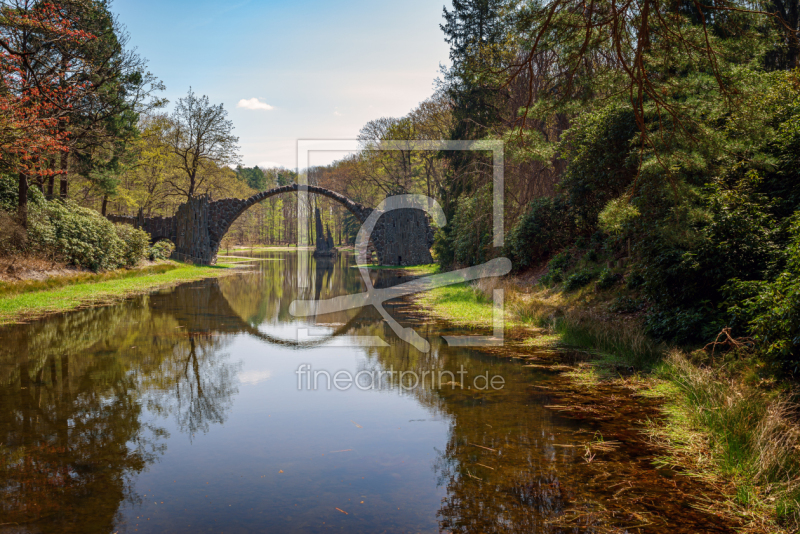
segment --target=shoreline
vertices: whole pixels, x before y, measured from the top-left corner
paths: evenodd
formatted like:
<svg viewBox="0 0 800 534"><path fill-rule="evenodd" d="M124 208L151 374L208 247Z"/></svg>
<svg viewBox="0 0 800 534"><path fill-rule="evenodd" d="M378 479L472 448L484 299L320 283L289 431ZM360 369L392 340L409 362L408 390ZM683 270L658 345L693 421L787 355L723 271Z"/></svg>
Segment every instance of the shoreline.
<svg viewBox="0 0 800 534"><path fill-rule="evenodd" d="M709 501L705 510L729 523L735 531L751 533L793 533L800 482L790 468L795 465L790 457L782 463L773 458L796 455L800 437L789 443L766 445L762 442L788 428L795 428L795 436L800 431L789 415L796 406L789 395L781 394L781 384L766 388L746 382L746 372L735 374L726 369L738 357L751 367L759 364L736 354L716 362L699 361L699 352L658 344L646 338L635 318L611 318L598 312L594 304L550 289L540 290L513 280L447 286L411 297L425 314L458 327L491 332L492 290L500 286L506 290L505 327L507 346L483 351L501 358L515 357L515 346L542 350L549 354L567 350L582 356L562 361L562 354L543 358L528 367L555 373L565 380L563 391L547 391L559 401L548 407L558 413L600 423L630 410L637 411L644 403L656 403L657 418L646 417L638 434L657 451L650 460L657 467L676 471L680 476L701 480L719 496ZM743 443L761 443L762 450L738 451ZM599 391L612 392L613 403L600 402ZM735 400L744 397L752 404L738 409ZM788 476L794 478L782 484L776 479Z"/></svg>
<svg viewBox="0 0 800 534"><path fill-rule="evenodd" d="M175 286L183 283L233 274L239 272L234 264L220 264L213 266L200 266L165 260L160 263L133 269L121 269L104 273L95 273L53 277L46 280L26 280L0 284L0 326L23 323L51 315L89 307L108 305L129 297Z"/></svg>

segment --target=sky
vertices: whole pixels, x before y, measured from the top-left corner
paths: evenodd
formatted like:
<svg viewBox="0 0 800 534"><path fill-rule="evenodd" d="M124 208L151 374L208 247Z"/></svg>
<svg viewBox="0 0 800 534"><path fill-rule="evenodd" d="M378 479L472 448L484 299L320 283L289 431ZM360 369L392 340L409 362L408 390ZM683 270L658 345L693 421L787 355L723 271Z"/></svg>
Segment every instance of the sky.
<svg viewBox="0 0 800 534"><path fill-rule="evenodd" d="M246 165L297 167L297 139L354 139L365 122L384 116L402 117L435 92L434 81L440 74L440 65L449 65L449 50L439 26L445 4L439 0L359 0L339 2L313 0L277 1L269 0L221 1L199 0L114 0L111 7L130 34L130 46L147 59L149 70L167 85L163 96L170 100L169 108L191 88L197 95L208 95L212 103L223 103L239 137L242 161ZM341 153L311 153L311 165L324 165L344 155Z"/></svg>

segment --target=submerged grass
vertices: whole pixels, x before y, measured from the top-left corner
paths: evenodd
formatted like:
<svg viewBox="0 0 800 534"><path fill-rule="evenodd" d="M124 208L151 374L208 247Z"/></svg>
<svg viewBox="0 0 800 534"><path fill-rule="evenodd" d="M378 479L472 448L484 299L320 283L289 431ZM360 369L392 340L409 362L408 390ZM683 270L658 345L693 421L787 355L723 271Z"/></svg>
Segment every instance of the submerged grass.
<svg viewBox="0 0 800 534"><path fill-rule="evenodd" d="M366 264L362 264L360 265L353 265L352 268L366 268L370 270L403 270L418 275L429 275L438 273L441 267L437 264L423 264L411 266L390 266Z"/></svg>
<svg viewBox="0 0 800 534"><path fill-rule="evenodd" d="M492 290L499 288L505 289L506 329L524 327L533 334L523 343L546 348L556 345L585 349L595 357L563 372L578 387L592 389L600 384L616 381L644 396L663 398L663 418L649 422L647 431L666 453L655 461L663 466L675 467L691 476L703 479L728 498L720 502L708 502L706 510L742 526L740 531L756 533L800 532L800 408L798 393L761 374L758 367L763 367L753 356L729 355L724 360L692 359L683 352L655 342L647 337L637 321L611 316L587 300L581 293L568 295L552 290L520 286L513 280L484 279L470 285L464 284L442 288L418 296L419 301L431 312L456 324L484 328L491 328ZM634 376L620 378L620 367Z"/></svg>
<svg viewBox="0 0 800 534"><path fill-rule="evenodd" d="M123 270L97 274L83 274L75 276L54 278L49 280L5 283L0 286L0 325L43 316L48 314L67 311L86 306L104 304L133 295L194 280L219 276L229 271L227 265L207 266L198 266L173 262L169 262L155 266L127 271Z"/></svg>

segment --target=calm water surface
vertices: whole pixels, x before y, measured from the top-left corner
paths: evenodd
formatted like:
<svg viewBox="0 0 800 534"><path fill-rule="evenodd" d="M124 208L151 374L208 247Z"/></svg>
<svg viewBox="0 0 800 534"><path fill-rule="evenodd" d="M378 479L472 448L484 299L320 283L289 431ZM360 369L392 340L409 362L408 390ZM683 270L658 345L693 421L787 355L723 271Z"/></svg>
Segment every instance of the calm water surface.
<svg viewBox="0 0 800 534"><path fill-rule="evenodd" d="M288 306L296 298L323 298L362 291L363 286L350 256L312 266L305 289L298 289L296 253L268 252L245 273L181 286L111 306L79 311L0 330L0 532L85 533L160 532L639 532L643 516L600 520L590 512L603 509L614 496L588 486L587 462L581 447L592 427L559 417L534 388L548 383L548 376L520 368L521 363L445 346L441 328L404 302L389 306L390 312L429 340L433 350L424 355L396 338L372 308L322 316L309 323L291 317ZM329 371L466 371L465 386L480 374L504 377L504 389L484 391L426 382L415 387L400 387L398 375L386 375L370 389L328 390L322 377L317 390L298 388L298 366ZM396 272L374 272L376 284L394 284ZM366 347L362 336L381 336L387 346ZM606 478L598 482L601 489L618 481Z"/></svg>

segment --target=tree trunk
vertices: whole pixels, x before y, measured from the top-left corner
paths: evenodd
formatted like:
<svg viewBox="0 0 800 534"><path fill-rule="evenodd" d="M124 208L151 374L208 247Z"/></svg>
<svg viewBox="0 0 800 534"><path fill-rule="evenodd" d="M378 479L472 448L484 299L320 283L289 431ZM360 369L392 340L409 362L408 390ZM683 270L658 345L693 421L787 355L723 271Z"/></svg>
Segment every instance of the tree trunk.
<svg viewBox="0 0 800 534"><path fill-rule="evenodd" d="M19 173L18 198L18 219L19 223L23 228L27 229L28 223L27 217L28 213L28 204L27 200L28 186L29 185L27 175L23 173Z"/></svg>
<svg viewBox="0 0 800 534"><path fill-rule="evenodd" d="M46 196L47 200L51 200L53 199L54 191L54 187L55 177L54 175L50 175L48 179L48 182Z"/></svg>
<svg viewBox="0 0 800 534"><path fill-rule="evenodd" d="M108 199L108 195L104 194L102 202L101 213L104 217L106 216Z"/></svg>
<svg viewBox="0 0 800 534"><path fill-rule="evenodd" d="M788 58L789 68L795 68L800 66L798 60L800 57L800 35L795 34L794 36L790 36L789 43ZM788 17L788 21L792 29L796 31L800 31L800 2L794 1L789 1Z"/></svg>
<svg viewBox="0 0 800 534"><path fill-rule="evenodd" d="M61 172L60 177L60 199L66 200L68 192L68 164L69 152L64 151L66 152L62 152L60 160L60 168Z"/></svg>

